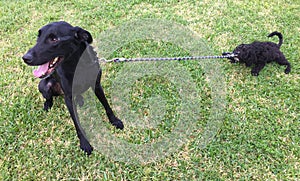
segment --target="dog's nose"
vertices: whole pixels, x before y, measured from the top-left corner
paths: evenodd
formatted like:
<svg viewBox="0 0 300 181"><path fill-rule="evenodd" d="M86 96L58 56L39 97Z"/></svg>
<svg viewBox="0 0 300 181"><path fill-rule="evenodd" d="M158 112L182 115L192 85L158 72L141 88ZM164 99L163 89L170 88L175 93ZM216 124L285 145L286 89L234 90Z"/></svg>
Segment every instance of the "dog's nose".
<svg viewBox="0 0 300 181"><path fill-rule="evenodd" d="M31 63L32 62L32 58L33 58L31 53L27 53L21 58L23 59L25 63Z"/></svg>

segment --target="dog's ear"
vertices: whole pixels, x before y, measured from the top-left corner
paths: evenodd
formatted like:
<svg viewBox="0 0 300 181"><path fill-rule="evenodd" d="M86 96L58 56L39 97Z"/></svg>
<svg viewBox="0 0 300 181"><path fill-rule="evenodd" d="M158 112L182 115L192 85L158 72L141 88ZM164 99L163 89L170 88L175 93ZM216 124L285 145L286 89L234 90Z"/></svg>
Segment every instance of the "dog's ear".
<svg viewBox="0 0 300 181"><path fill-rule="evenodd" d="M79 27L74 27L75 33L75 38L80 40L81 41L85 41L90 44L92 43L93 39L90 33L87 31Z"/></svg>

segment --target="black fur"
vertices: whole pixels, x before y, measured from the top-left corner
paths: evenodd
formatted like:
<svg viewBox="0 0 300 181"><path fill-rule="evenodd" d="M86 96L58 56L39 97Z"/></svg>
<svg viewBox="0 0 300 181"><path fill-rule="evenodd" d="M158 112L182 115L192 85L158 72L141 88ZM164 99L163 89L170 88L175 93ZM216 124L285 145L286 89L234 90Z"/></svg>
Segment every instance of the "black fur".
<svg viewBox="0 0 300 181"><path fill-rule="evenodd" d="M80 143L80 148L89 155L93 150L93 149L86 137L78 119L75 102L81 106L84 104L81 94L85 92L87 89L92 88L95 94L104 107L109 120L116 128L123 129L124 126L121 120L115 116L105 96L102 88L100 82L102 72L101 71L96 54L90 44L93 40L91 34L87 31L79 27L74 27L68 23L62 21L51 23L43 27L39 31L36 45L27 52L22 58L28 65L35 66L43 65L34 73L36 77L42 78L39 84L39 90L46 100L44 104L44 109L49 110L53 104L53 96L64 95L66 105L73 120ZM81 59L85 61L78 61ZM74 74L76 70L78 73Z"/></svg>
<svg viewBox="0 0 300 181"><path fill-rule="evenodd" d="M263 69L266 64L274 61L281 65L285 65L286 66L285 73L288 74L291 70L291 66L289 62L287 60L284 55L280 50L283 40L282 34L278 32L275 31L268 35L268 37L271 37L275 35L279 37L279 42L280 43L276 44L272 42L260 42L256 41L250 44L242 44L238 46L234 49L233 53L237 55L237 57L233 57L229 58L232 64L233 63L239 62L241 63L245 63L247 67L253 66L251 73L254 76L258 76L260 71ZM226 55L230 53L228 53L223 53L223 55Z"/></svg>

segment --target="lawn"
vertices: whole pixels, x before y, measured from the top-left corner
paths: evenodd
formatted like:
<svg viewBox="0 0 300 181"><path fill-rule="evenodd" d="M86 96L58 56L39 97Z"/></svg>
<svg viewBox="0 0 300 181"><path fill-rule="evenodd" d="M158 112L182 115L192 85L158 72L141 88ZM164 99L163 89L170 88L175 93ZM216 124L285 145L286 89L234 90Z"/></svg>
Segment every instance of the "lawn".
<svg viewBox="0 0 300 181"><path fill-rule="evenodd" d="M189 0L143 1L139 0L121 1L50 1L13 1L1 0L0 5L0 98L0 141L1 145L0 158L0 180L300 180L300 67L299 63L300 57L300 2L287 0L251 1L193 1ZM250 69L241 64L230 64L226 59L217 59L193 61L110 63L101 62L103 72L102 85L116 113L126 123L123 131L112 128L107 121L101 106L95 101L88 91L85 95L85 105L79 109L81 121L95 149L91 156L86 156L80 149L74 127L62 97L56 98L53 108L48 112L42 110L44 101L37 88L38 80L32 74L33 67L27 66L20 57L35 43L38 29L47 23L61 20L65 21L88 30L94 37L93 45L100 58L111 59L117 57L175 57L205 55L219 55L223 52L230 51L240 43L249 43L255 40L279 42L277 38L266 38L273 31L279 31L283 34L284 42L281 49L293 67L290 74L284 74L285 68L274 63L269 64L263 69L258 77L251 76Z"/></svg>

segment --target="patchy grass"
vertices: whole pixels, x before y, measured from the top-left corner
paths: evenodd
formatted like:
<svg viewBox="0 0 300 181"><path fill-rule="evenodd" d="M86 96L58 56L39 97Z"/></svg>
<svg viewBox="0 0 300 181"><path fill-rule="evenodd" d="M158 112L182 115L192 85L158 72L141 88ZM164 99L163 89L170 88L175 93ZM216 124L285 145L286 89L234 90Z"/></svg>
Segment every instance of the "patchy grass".
<svg viewBox="0 0 300 181"><path fill-rule="evenodd" d="M141 180L297 180L300 176L300 159L299 136L300 120L299 56L300 50L299 27L300 17L299 12L300 6L299 2L286 0L274 1L205 1L142 1L138 0L124 1L76 1L70 0L62 2L56 1L12 1L2 0L0 4L0 58L2 62L0 72L0 141L1 145L0 158L0 180ZM284 68L274 63L268 64L257 77L252 77L249 69L241 65L233 65L224 60L220 62L226 77L227 99L226 116L214 140L203 149L198 146L200 130L194 130L189 140L173 153L153 163L143 164L133 164L116 161L97 150L89 158L79 149L74 127L61 98L56 98L53 109L47 113L42 110L43 100L37 89L38 80L33 78L31 73L33 68L26 66L20 58L35 42L37 31L40 27L52 21L64 20L89 30L96 40L103 31L129 21L143 18L166 19L181 24L190 29L208 42L207 46L219 54L224 51L231 51L237 44L251 42L255 40L268 41L267 34L276 30L282 32L284 36L282 50L293 66L290 75L284 75ZM165 42L155 42L147 40L128 43L114 52L111 58L117 56L131 57L152 55L163 56L187 56L188 52ZM178 96L172 85L163 79L146 78L136 82L131 95L136 109L144 112L149 110L141 106L152 93L160 94L171 102L170 111ZM161 124L157 129L140 131L129 127L123 132L110 131L118 137L133 143L140 143L155 140L171 131L176 126L176 121L169 125ZM200 111L203 115L202 119L206 119L211 103L210 91L206 85L203 70L196 68L192 62L180 63L190 71L202 98ZM103 83L111 101L111 81L122 65L104 64L103 68L104 72ZM199 120L199 129L203 123ZM278 42L276 38L270 40Z"/></svg>

